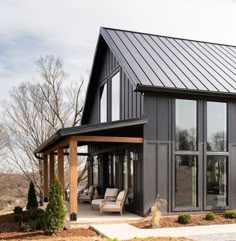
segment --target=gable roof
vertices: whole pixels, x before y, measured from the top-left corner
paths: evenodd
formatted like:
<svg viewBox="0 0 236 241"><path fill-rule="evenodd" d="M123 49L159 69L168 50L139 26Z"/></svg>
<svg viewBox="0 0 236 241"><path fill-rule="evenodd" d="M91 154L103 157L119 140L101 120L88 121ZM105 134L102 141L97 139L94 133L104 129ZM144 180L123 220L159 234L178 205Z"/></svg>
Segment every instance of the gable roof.
<svg viewBox="0 0 236 241"><path fill-rule="evenodd" d="M93 98L89 97L96 91L96 83L98 70L101 63L100 59L104 52L104 49L108 46L118 61L124 72L133 83L137 91L157 91L161 92L170 91L170 92L179 91L192 93L201 92L205 95L211 94L216 95L236 97L236 47L234 46L207 42L177 38L129 31L101 27L99 35L89 82L84 109L82 117L82 124L89 111L90 103Z"/></svg>
<svg viewBox="0 0 236 241"><path fill-rule="evenodd" d="M133 32L129 31L105 28L101 28L101 34L117 58L120 64L128 73L130 78L135 84L140 85L171 88L205 91L212 91L228 93L236 93L236 47L227 45L205 42L156 35L150 34Z"/></svg>

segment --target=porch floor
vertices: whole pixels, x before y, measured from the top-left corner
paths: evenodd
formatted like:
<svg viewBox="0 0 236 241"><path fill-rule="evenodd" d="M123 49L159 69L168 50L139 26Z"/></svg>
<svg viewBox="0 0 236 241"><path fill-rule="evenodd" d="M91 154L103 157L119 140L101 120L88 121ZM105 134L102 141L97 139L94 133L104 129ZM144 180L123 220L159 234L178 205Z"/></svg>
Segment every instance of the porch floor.
<svg viewBox="0 0 236 241"><path fill-rule="evenodd" d="M91 205L92 204L87 203L83 203L79 202L78 205L77 221L69 221L69 212L67 212L67 225L69 225L68 229L69 228L75 228L83 226L84 227L90 226L92 224L98 224L119 223L125 223L138 222L143 220L144 218L135 214L125 211L121 217L120 213L105 212L101 215L99 210L92 210Z"/></svg>

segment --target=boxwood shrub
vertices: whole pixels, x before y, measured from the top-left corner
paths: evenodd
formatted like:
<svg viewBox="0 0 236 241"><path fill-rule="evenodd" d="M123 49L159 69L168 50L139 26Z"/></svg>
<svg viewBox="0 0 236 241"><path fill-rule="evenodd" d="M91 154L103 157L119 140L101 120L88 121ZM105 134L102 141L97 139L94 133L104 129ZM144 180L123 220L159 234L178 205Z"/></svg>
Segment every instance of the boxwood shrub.
<svg viewBox="0 0 236 241"><path fill-rule="evenodd" d="M177 222L181 223L182 224L187 224L191 222L191 215L189 214L180 214L178 217Z"/></svg>
<svg viewBox="0 0 236 241"><path fill-rule="evenodd" d="M225 218L228 219L232 219L236 218L236 210L225 210L224 215Z"/></svg>
<svg viewBox="0 0 236 241"><path fill-rule="evenodd" d="M205 217L205 220L215 220L216 216L217 215L213 212L211 211L207 213Z"/></svg>

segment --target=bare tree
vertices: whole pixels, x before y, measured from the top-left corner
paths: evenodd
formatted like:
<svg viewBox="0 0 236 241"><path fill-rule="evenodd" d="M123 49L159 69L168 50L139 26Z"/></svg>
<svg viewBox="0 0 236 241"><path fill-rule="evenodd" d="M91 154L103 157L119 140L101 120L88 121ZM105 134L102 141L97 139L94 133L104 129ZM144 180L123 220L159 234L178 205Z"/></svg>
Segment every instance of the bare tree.
<svg viewBox="0 0 236 241"><path fill-rule="evenodd" d="M40 58L36 63L37 68L40 78L33 83L29 82L22 83L17 87L13 88L10 93L10 102L2 101L3 114L1 119L5 130L9 137L9 145L5 153L8 163L25 174L27 179L34 182L39 194L41 187L40 177L42 174L42 164L34 156L33 151L56 131L60 128L69 127L73 127L80 124L81 117L83 106L83 101L81 97L82 88L84 83L84 79L77 81L73 81L67 85L68 75L63 68L63 61L59 58L52 56L46 56Z"/></svg>

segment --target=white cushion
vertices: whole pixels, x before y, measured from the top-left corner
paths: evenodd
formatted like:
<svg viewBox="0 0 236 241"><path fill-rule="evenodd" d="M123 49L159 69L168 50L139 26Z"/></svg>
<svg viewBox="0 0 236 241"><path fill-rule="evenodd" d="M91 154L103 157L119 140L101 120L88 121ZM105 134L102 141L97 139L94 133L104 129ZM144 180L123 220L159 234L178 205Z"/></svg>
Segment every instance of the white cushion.
<svg viewBox="0 0 236 241"><path fill-rule="evenodd" d="M91 204L94 205L99 205L100 207L100 204L105 200L103 199L95 199L93 200L92 200Z"/></svg>
<svg viewBox="0 0 236 241"><path fill-rule="evenodd" d="M118 193L118 188L106 188L106 193L105 191L104 199L108 200L109 201L115 201Z"/></svg>
<svg viewBox="0 0 236 241"><path fill-rule="evenodd" d="M88 190L88 192L90 195L93 191L93 188L95 188L91 185Z"/></svg>
<svg viewBox="0 0 236 241"><path fill-rule="evenodd" d="M113 202L107 202L103 205L102 210L113 210L111 211L116 210L120 210L120 206Z"/></svg>
<svg viewBox="0 0 236 241"><path fill-rule="evenodd" d="M124 199L125 191L126 190L124 190L120 192L117 197L116 202L117 205L120 205L123 199Z"/></svg>

